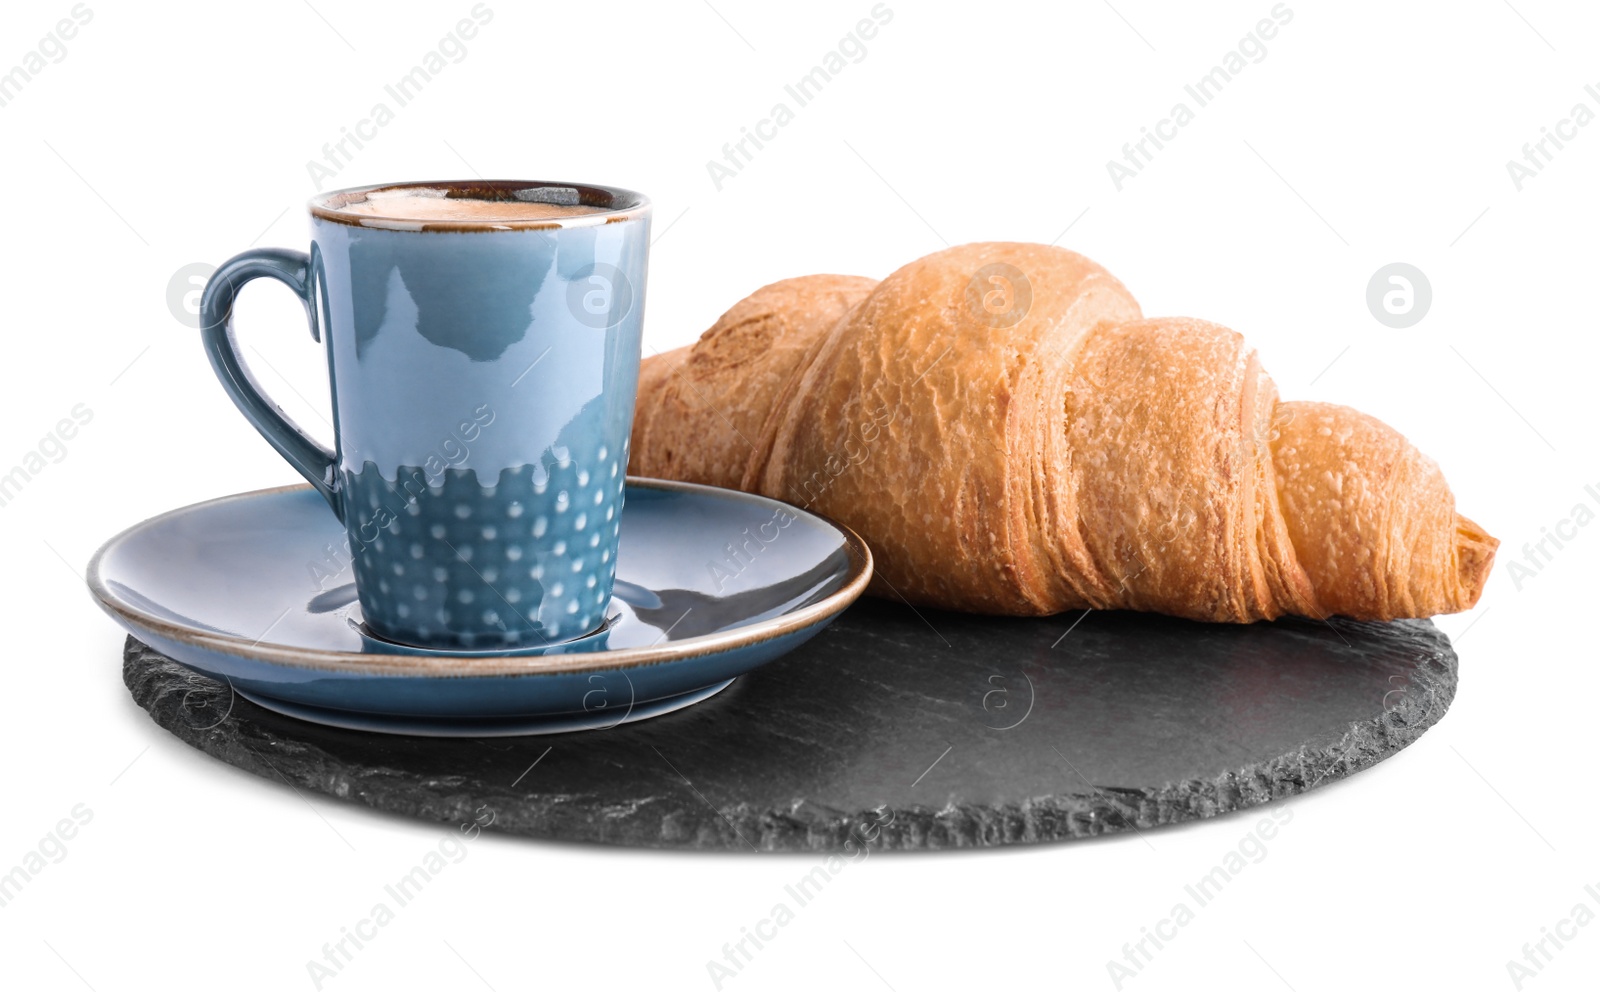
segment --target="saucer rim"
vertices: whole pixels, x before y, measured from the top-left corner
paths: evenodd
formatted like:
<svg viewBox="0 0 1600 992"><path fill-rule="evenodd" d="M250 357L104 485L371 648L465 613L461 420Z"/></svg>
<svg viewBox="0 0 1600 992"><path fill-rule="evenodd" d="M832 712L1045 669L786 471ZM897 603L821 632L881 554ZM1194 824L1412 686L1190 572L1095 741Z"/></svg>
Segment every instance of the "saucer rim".
<svg viewBox="0 0 1600 992"><path fill-rule="evenodd" d="M308 484L293 484L232 494L177 507L131 525L104 542L93 555L86 570L86 583L98 606L115 619L198 649L297 669L388 677L496 678L626 670L734 651L797 633L829 621L863 594L875 569L870 548L852 529L826 516L759 495L707 485L627 475L626 486L732 499L765 506L782 506L820 521L841 534L848 560L845 584L823 599L782 616L662 645L583 653L472 658L446 654L387 654L288 646L242 636L201 631L153 615L119 599L107 586L101 571L104 558L129 538L170 518L215 505L314 489Z"/></svg>

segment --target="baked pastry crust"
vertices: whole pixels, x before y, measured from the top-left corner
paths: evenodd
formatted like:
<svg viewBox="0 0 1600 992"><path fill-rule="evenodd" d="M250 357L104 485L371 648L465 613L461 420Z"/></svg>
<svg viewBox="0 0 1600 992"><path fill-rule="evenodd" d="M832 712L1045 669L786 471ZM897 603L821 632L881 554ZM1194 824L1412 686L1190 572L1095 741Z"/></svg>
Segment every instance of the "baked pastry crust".
<svg viewBox="0 0 1600 992"><path fill-rule="evenodd" d="M878 283L859 277L823 275L774 282L734 305L696 344L644 361L631 450L630 472L759 492L824 514L858 531L875 553L874 593L922 605L993 614L1038 615L1091 607L1146 610L1207 621L1246 622L1289 614L1387 620L1470 609L1481 594L1498 542L1459 513L1439 468L1392 428L1345 406L1283 401L1241 334L1191 318L1143 318L1131 293L1099 264L1065 249L1032 244L988 243L954 247L915 261Z"/></svg>

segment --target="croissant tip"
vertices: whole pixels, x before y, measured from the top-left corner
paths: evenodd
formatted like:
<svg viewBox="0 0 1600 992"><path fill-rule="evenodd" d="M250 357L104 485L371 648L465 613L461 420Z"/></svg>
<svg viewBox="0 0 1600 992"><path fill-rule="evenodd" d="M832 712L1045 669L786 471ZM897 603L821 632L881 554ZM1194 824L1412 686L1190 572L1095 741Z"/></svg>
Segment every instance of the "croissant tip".
<svg viewBox="0 0 1600 992"><path fill-rule="evenodd" d="M1458 583L1457 610L1470 609L1478 602L1488 578L1500 542L1472 520L1458 513L1456 517L1456 552L1458 572Z"/></svg>

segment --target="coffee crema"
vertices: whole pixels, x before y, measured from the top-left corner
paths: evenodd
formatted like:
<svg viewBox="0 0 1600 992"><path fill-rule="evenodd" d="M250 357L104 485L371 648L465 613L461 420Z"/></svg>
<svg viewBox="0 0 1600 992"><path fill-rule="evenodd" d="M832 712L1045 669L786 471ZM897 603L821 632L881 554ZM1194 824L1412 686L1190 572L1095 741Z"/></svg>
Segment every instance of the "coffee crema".
<svg viewBox="0 0 1600 992"><path fill-rule="evenodd" d="M413 190L369 193L365 200L338 207L340 213L384 218L402 221L502 221L509 222L567 217L601 212L607 208L576 203L550 202L544 199L517 199L499 200L445 196L443 190ZM534 189L533 193L545 193L543 189Z"/></svg>

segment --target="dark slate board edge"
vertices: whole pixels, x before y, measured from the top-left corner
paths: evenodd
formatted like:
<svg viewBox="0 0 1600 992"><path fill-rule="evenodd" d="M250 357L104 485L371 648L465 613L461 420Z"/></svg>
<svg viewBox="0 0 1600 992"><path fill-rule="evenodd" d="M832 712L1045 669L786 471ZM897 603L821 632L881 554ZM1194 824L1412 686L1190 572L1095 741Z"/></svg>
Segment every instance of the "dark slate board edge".
<svg viewBox="0 0 1600 992"><path fill-rule="evenodd" d="M313 745L263 732L247 744L233 732L198 724L188 699L214 697L222 707L223 686L183 667L129 635L124 648L123 679L135 701L164 729L198 750L264 778L392 812L404 809L412 817L446 823L467 823L485 806L501 812L490 829L537 838L665 849L801 852L851 851L857 843L873 850L929 850L991 847L1079 839L1219 816L1285 799L1365 769L1410 745L1443 717L1454 698L1458 676L1458 655L1447 645L1425 657L1411 675L1411 686L1395 690L1381 717L1353 723L1338 739L1205 780L1193 779L1151 790L1097 789L1091 792L1043 796L1004 806L954 804L938 810L920 806L845 812L801 799L784 811L740 805L715 810L674 807L661 814L650 801L610 809L600 830L592 813L559 801L530 808L526 794L450 793L448 777L434 783L442 793L419 805L405 772L393 772L394 793L405 792L406 803L393 802L383 777L371 774L359 783L337 770L339 763ZM270 760L273 753L295 753L292 779ZM252 706L245 700L233 699L231 706Z"/></svg>

